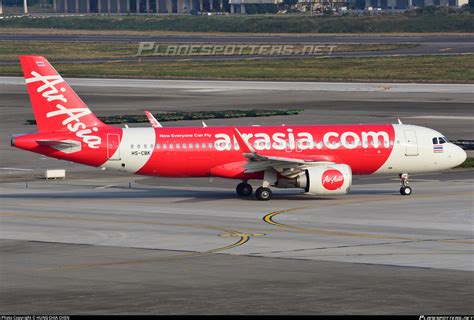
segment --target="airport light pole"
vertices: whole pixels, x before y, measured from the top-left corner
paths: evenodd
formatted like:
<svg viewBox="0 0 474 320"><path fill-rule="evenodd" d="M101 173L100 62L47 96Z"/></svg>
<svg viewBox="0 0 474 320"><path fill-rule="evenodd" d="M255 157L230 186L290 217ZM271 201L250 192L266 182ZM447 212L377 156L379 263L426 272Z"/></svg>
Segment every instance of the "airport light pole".
<svg viewBox="0 0 474 320"><path fill-rule="evenodd" d="M24 14L28 14L27 0L25 0L23 1L24 5Z"/></svg>
<svg viewBox="0 0 474 320"><path fill-rule="evenodd" d="M3 13L3 0L0 0L0 15L4 14Z"/></svg>

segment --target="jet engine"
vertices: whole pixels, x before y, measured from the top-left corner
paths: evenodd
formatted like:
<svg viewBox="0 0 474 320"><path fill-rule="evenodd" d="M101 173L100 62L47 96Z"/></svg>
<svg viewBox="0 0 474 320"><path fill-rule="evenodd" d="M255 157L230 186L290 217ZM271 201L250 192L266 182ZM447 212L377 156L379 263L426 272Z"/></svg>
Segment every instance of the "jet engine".
<svg viewBox="0 0 474 320"><path fill-rule="evenodd" d="M343 164L336 164L332 165L323 165L311 167L307 169L299 176L293 179L279 179L275 187L286 188L290 188L294 187L303 189L309 193L321 195L328 195L347 194L350 190L352 179L352 172L350 166Z"/></svg>

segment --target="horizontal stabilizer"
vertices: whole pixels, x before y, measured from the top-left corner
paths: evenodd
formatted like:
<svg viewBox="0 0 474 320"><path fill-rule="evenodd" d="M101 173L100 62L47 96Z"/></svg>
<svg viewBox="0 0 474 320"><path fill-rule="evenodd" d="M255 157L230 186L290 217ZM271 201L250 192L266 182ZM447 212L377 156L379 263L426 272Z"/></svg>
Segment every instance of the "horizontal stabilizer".
<svg viewBox="0 0 474 320"><path fill-rule="evenodd" d="M44 146L50 147L62 152L67 153L72 153L77 152L81 150L81 143L77 141L71 140L60 140L46 139L42 139L40 140L36 140L36 141L39 145Z"/></svg>

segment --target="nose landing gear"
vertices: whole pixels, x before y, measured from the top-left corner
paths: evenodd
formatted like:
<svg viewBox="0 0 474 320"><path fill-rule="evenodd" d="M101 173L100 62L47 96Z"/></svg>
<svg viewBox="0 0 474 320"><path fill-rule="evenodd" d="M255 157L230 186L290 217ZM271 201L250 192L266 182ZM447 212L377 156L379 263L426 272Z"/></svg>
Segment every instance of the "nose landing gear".
<svg viewBox="0 0 474 320"><path fill-rule="evenodd" d="M402 195L410 195L412 194L412 190L411 187L408 186L409 182L408 181L409 176L408 173L400 173L399 176L401 184L400 193Z"/></svg>

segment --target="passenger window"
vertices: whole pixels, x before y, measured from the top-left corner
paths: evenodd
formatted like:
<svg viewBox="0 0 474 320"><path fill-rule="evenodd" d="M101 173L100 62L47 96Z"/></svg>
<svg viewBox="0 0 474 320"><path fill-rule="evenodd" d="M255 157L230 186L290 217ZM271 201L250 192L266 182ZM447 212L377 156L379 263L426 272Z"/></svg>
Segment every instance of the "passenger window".
<svg viewBox="0 0 474 320"><path fill-rule="evenodd" d="M156 144L156 148L159 149L160 149L161 145L160 147L160 144Z"/></svg>
<svg viewBox="0 0 474 320"><path fill-rule="evenodd" d="M140 149L141 147L141 145L139 143L137 146L137 149Z"/></svg>
<svg viewBox="0 0 474 320"><path fill-rule="evenodd" d="M172 144L170 144L170 149L174 148L174 145Z"/></svg>
<svg viewBox="0 0 474 320"><path fill-rule="evenodd" d="M213 146L212 143L208 143L208 146L211 150Z"/></svg>
<svg viewBox="0 0 474 320"><path fill-rule="evenodd" d="M167 144L163 144L163 148L166 149L167 149Z"/></svg>
<svg viewBox="0 0 474 320"><path fill-rule="evenodd" d="M436 137L432 139L433 144L438 144L438 137L437 139Z"/></svg>
<svg viewBox="0 0 474 320"><path fill-rule="evenodd" d="M195 146L197 148L199 148L199 143L196 143Z"/></svg>
<svg viewBox="0 0 474 320"><path fill-rule="evenodd" d="M193 148L193 144L191 143L189 143L189 148Z"/></svg>
<svg viewBox="0 0 474 320"><path fill-rule="evenodd" d="M131 145L131 149L134 149L134 145L132 143Z"/></svg>
<svg viewBox="0 0 474 320"><path fill-rule="evenodd" d="M206 144L204 143L202 143L202 148L206 148Z"/></svg>
<svg viewBox="0 0 474 320"><path fill-rule="evenodd" d="M180 144L178 144L180 143L176 144L176 148L179 149L180 148Z"/></svg>

